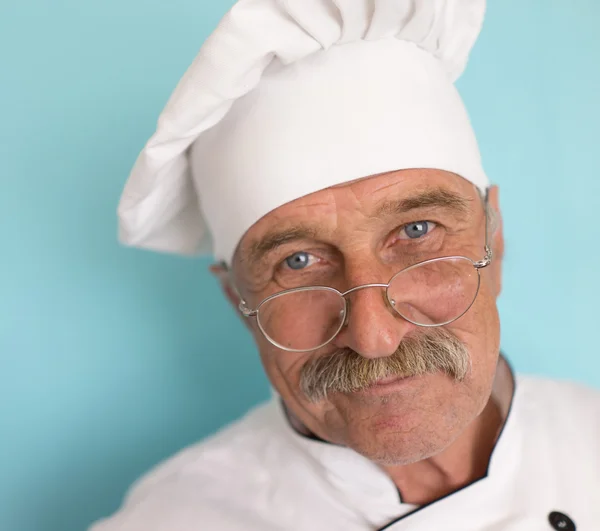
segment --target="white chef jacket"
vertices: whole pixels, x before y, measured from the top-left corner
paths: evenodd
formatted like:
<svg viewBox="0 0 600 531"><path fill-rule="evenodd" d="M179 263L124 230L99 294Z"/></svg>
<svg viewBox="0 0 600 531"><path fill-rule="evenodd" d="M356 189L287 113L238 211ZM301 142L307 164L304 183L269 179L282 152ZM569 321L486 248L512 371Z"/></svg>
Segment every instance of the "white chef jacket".
<svg viewBox="0 0 600 531"><path fill-rule="evenodd" d="M282 405L275 399L253 410L243 418L207 440L185 450L161 465L135 484L117 515L94 525L90 531L321 531L532 531L571 530L570 524L550 524L549 514L556 511L568 516L580 531L600 531L600 393L579 385L532 377L517 376L511 409L490 460L487 476L435 502L419 507L402 502L399 492L389 477L373 463L351 450L300 435L289 425Z"/></svg>

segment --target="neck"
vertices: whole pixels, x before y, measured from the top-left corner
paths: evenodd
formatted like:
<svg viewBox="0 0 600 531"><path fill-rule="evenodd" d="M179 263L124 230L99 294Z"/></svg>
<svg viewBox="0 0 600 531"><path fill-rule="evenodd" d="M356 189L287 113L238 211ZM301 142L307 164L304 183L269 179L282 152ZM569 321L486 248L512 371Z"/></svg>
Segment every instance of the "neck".
<svg viewBox="0 0 600 531"><path fill-rule="evenodd" d="M514 381L510 368L504 358L500 356L490 399L482 412L459 437L453 444L436 456L409 465L384 467L385 472L389 475L399 490L403 502L418 505L429 503L453 492L485 476L487 471L492 452L507 417L513 395Z"/></svg>

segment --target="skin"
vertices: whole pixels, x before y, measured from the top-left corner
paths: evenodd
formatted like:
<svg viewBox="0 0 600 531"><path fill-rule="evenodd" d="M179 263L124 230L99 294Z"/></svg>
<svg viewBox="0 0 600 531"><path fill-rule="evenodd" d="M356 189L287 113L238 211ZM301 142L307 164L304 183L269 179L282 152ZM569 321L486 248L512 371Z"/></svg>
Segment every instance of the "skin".
<svg viewBox="0 0 600 531"><path fill-rule="evenodd" d="M471 369L463 382L457 382L442 373L430 374L372 393L333 394L318 403L310 403L299 390L300 369L309 360L347 346L366 358L389 357L407 334L417 334L422 330L401 318L389 308L380 288L363 289L352 294L349 321L332 343L316 351L297 353L283 351L270 344L258 329L254 318L245 319L255 338L266 374L284 401L295 423L325 440L351 448L380 465L391 476L406 503L423 504L436 499L483 476L511 399L512 379L508 367L499 357L500 331L496 300L500 292L503 242L497 187L489 191L489 207L495 211L496 228L489 241L495 255L491 265L481 271L481 287L474 304L464 316L445 327L467 346L471 357ZM220 266L212 267L229 299L236 308L240 300L230 281L231 277L248 306L254 308L268 295L299 285L329 285L342 291L361 284L387 282L399 269L423 259L459 254L478 261L484 257L484 208L475 186L457 175L440 170L418 169L385 173L326 189L288 203L267 214L249 229L240 242L233 261L231 276ZM464 198L467 209L459 214L441 206L422 207L403 213L373 214L383 202L408 197L427 190L443 190ZM313 236L282 244L257 263L250 261L251 250L275 227L286 228L300 224L311 224ZM423 220L434 222L425 236L411 241L403 230L406 224ZM301 272L291 269L285 259L300 250L310 253L310 264Z"/></svg>

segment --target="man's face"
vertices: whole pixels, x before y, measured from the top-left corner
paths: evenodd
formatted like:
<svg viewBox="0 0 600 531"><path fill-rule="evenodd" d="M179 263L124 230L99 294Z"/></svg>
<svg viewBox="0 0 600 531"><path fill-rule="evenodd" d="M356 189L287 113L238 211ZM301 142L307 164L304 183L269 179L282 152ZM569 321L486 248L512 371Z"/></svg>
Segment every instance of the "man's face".
<svg viewBox="0 0 600 531"><path fill-rule="evenodd" d="M260 220L244 235L234 259L233 268L235 282L248 307L255 309L264 298L287 289L310 285L330 286L342 292L361 284L387 283L394 274L406 267L426 259L454 255L465 256L475 261L483 259L485 236L485 211L477 191L472 184L454 174L437 170L404 170L376 176L320 191L280 207ZM367 366L392 357L402 343L421 338L432 330L411 324L396 313L385 300L385 289L378 287L359 290L349 295L349 312L346 323L332 342L317 350L299 353L286 351L272 345L259 330L254 317L249 320L267 375L291 412L312 432L323 439L349 447L381 464L407 464L435 455L452 443L485 406L490 396L499 350L499 322L495 301L500 289L500 261L498 253L490 267L481 270L481 285L473 306L461 318L441 328L468 351L467 373L459 380L440 370L409 378L368 382L356 391L334 391L317 400L306 395L301 386L303 372L336 353L343 366L344 353L351 353ZM503 246L499 230L490 242L495 251ZM496 189L491 191L490 208L497 209ZM321 363L319 371L327 371L328 363Z"/></svg>

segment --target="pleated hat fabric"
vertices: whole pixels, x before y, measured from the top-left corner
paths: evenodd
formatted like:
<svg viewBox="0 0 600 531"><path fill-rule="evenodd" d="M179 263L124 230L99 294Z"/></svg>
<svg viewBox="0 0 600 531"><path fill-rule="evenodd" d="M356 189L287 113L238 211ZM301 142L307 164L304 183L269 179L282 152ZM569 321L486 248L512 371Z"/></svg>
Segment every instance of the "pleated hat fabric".
<svg viewBox="0 0 600 531"><path fill-rule="evenodd" d="M468 115L454 84L464 69L483 22L485 0L240 0L221 21L181 80L159 118L157 129L139 156L124 189L118 209L120 241L128 245L181 254L209 253L229 263L243 234L265 214L293 200L334 185L388 171L412 168L435 168L457 173L483 190L489 185Z"/></svg>

